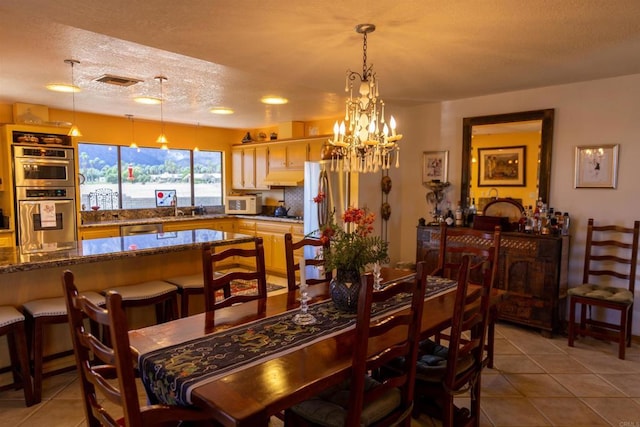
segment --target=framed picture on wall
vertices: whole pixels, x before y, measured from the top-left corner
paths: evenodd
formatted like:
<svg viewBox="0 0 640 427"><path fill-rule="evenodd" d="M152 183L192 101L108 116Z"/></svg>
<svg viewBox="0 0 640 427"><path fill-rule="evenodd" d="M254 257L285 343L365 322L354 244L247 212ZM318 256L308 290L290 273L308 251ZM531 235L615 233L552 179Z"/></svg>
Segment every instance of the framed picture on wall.
<svg viewBox="0 0 640 427"><path fill-rule="evenodd" d="M511 147L478 148L478 186L526 186L526 146L513 146Z"/></svg>
<svg viewBox="0 0 640 427"><path fill-rule="evenodd" d="M424 151L423 155L422 182L427 183L431 181L436 181L447 182L448 174L448 151Z"/></svg>
<svg viewBox="0 0 640 427"><path fill-rule="evenodd" d="M575 160L575 188L616 188L617 184L618 154L619 148L618 143L609 145L581 146L576 147Z"/></svg>

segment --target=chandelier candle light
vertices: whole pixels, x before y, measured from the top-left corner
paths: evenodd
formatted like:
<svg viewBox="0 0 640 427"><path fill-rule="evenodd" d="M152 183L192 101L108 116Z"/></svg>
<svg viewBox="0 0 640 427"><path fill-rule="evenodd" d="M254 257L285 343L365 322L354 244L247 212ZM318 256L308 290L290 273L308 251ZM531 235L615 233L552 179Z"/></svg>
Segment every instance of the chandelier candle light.
<svg viewBox="0 0 640 427"><path fill-rule="evenodd" d="M403 136L396 133L396 120L391 116L388 125L385 121L385 108L384 101L379 98L379 85L372 65L367 67L367 34L375 31L375 24L360 24L355 27L356 32L363 35L363 65L362 74L347 70L345 91L351 93L346 102L345 120L348 124L348 129L344 121L340 124L336 121L334 128L334 137L329 142L334 148L331 158L331 170L366 173L373 172L390 168L392 157L395 153L395 166L399 168L399 147L397 143ZM359 80L358 96L354 98L353 88L355 79Z"/></svg>

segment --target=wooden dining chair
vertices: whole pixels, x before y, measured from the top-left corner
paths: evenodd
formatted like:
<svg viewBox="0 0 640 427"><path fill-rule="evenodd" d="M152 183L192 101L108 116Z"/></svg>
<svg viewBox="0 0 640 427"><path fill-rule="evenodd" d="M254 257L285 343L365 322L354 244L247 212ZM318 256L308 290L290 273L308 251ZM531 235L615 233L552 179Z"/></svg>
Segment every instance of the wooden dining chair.
<svg viewBox="0 0 640 427"><path fill-rule="evenodd" d="M415 399L416 403L413 414L416 418L422 413L441 419L443 427L478 426L480 418L481 374L484 364L484 342L489 320L489 307L492 284L491 280L470 292L469 288L472 259L471 255L463 255L458 268L456 297L448 348L429 340L421 341L420 346L420 353L417 363L415 390ZM469 408L457 408L454 404L454 398L464 393L469 398Z"/></svg>
<svg viewBox="0 0 640 427"><path fill-rule="evenodd" d="M430 275L456 279L461 264L461 260L464 255L471 255L469 277L471 282L480 285L493 287L497 279L498 261L501 238L501 230L499 226L495 227L493 231L489 231L465 228L452 228L443 223L440 227L440 245L438 259L438 265ZM489 327L487 339L485 365L493 368L495 332L495 321L497 317L497 308L489 312ZM442 339L446 339L447 335L440 331L435 337L437 344Z"/></svg>
<svg viewBox="0 0 640 427"><path fill-rule="evenodd" d="M329 242L323 243L320 239L308 237L302 239L295 242L291 233L285 233L285 254L287 273L287 281L289 293L299 288L299 279L295 273L300 271L300 264L295 260L296 251L301 251L301 257L305 259L305 265L315 267L318 274L315 276L307 274L306 279L307 285L312 285L326 283L330 282L332 278L332 272L324 269L324 261L320 252L324 250L329 250ZM305 248L313 248L316 256L309 258L305 252Z"/></svg>
<svg viewBox="0 0 640 427"><path fill-rule="evenodd" d="M204 245L202 251L202 258L204 289L205 310L210 311L236 304L258 299L267 299L267 287L263 240L258 237L255 241L255 249L230 248L216 253L210 245ZM228 270L224 272L216 271L216 264L222 262L231 257L242 257L253 260L245 264L253 265L253 269L243 269L238 271ZM235 280L250 281L256 283L256 292L252 294L231 294L231 283ZM223 298L217 302L215 294L219 291L223 291Z"/></svg>
<svg viewBox="0 0 640 427"><path fill-rule="evenodd" d="M72 272L68 270L63 273L62 281L80 383L87 423L90 427L113 426L141 427L166 425L171 421L175 426L180 421L206 421L210 416L204 412L190 408L159 404L147 405L140 405L135 376L135 368L137 357L130 348L126 316L120 295L115 292L108 292L106 296L106 308L97 305L78 293ZM86 329L83 320L86 316L109 333L109 345Z"/></svg>
<svg viewBox="0 0 640 427"><path fill-rule="evenodd" d="M596 225L591 217L588 221L582 285L568 289L569 303L568 345L572 347L577 336L589 336L618 343L618 357L624 360L626 347L631 345L633 308L640 228L640 221L635 221L632 228L616 225ZM619 321L604 316L611 311L619 313ZM575 322L576 307L579 303L581 307L579 323ZM595 318L594 311L601 313L605 310L602 318Z"/></svg>
<svg viewBox="0 0 640 427"><path fill-rule="evenodd" d="M418 345L427 278L424 261L417 264L417 272L415 280L397 282L377 291L373 291L373 277L370 273L363 276L359 293L355 332L353 339L352 364L348 380L323 392L311 399L298 404L285 411L285 426L386 426L395 425L410 426L413 403L414 385ZM371 305L393 299L401 293L408 293L412 295L410 309L403 314L388 314L379 319L371 319ZM377 372L392 361L400 361L394 370L383 376L374 377L367 374ZM395 342L379 352L371 353L370 346L371 342Z"/></svg>

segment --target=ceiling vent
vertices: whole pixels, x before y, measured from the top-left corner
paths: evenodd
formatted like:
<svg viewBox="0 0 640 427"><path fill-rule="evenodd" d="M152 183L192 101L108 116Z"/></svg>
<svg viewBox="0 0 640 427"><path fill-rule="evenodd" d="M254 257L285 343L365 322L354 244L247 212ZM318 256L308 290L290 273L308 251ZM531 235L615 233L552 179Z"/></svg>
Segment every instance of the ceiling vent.
<svg viewBox="0 0 640 427"><path fill-rule="evenodd" d="M103 83L115 85L119 86L128 87L141 82L144 80L142 80L126 77L117 76L113 75L107 74L101 77L96 79L95 81Z"/></svg>

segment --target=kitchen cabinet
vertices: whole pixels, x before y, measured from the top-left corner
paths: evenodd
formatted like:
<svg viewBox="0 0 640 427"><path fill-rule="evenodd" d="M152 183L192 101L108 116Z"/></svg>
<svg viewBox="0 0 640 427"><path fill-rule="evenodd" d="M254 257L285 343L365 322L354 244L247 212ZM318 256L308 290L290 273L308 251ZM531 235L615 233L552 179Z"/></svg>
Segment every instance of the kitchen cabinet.
<svg viewBox="0 0 640 427"><path fill-rule="evenodd" d="M237 233L252 235L263 239L265 255L265 268L270 273L282 275L286 275L286 269L284 241L284 234L288 233L292 233L297 236L303 236L303 224L265 220L252 220L238 219L236 225ZM251 244L242 244L241 247L251 247Z"/></svg>
<svg viewBox="0 0 640 427"><path fill-rule="evenodd" d="M214 229L212 219L191 219L182 221L178 220L175 220L163 222L163 231L166 232L179 231L195 229Z"/></svg>
<svg viewBox="0 0 640 427"><path fill-rule="evenodd" d="M1 233L0 236L0 247L11 247L15 246L15 238L14 233Z"/></svg>
<svg viewBox="0 0 640 427"><path fill-rule="evenodd" d="M118 237L120 236L120 225L104 225L106 226L92 227L86 228L80 227L79 234L81 240L93 239L97 238Z"/></svg>
<svg viewBox="0 0 640 427"><path fill-rule="evenodd" d="M233 147L231 152L232 158L232 188L237 189L244 189L253 190L270 188L263 183L267 172L267 147L263 146L253 147Z"/></svg>
<svg viewBox="0 0 640 427"><path fill-rule="evenodd" d="M330 137L322 137L324 138L314 139L309 141L309 156L308 160L315 162L322 160L321 155L324 144L328 141Z"/></svg>
<svg viewBox="0 0 640 427"><path fill-rule="evenodd" d="M304 163L308 158L308 152L309 146L306 141L291 141L293 142L274 143L269 146L269 171L286 170L300 170L304 169Z"/></svg>
<svg viewBox="0 0 640 427"><path fill-rule="evenodd" d="M498 318L538 329L546 336L550 336L554 332L560 332L564 329L568 280L569 236L530 235L521 233L502 232L498 264L498 275L495 286L506 291L503 301L500 305ZM439 248L440 234L439 227L419 226L417 230L417 246L416 261L424 260L427 264L427 271L431 271L436 267Z"/></svg>

